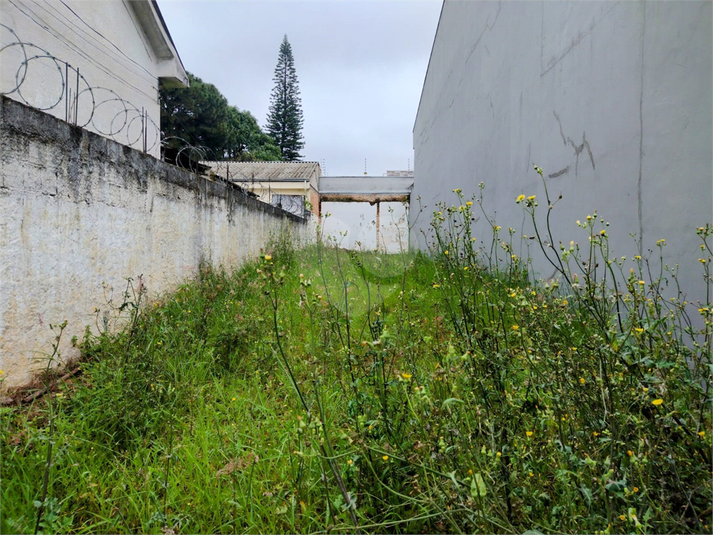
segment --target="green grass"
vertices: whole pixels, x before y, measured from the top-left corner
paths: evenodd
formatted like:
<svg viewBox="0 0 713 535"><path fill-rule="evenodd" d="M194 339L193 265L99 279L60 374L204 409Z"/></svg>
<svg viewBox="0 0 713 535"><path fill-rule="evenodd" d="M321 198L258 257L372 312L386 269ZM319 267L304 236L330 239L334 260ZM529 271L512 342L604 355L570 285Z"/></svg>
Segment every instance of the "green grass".
<svg viewBox="0 0 713 535"><path fill-rule="evenodd" d="M127 326L120 334L88 334L82 342L83 374L30 405L2 409L2 532L33 533L39 517L41 532L203 533L260 532L525 532L711 532L711 374L709 300L701 304L702 328L688 318L684 304L657 299L660 281L639 285L639 276L618 265L623 278L603 280L578 266L582 284L573 281L565 265L588 257L574 248L563 256L562 286L536 284L528 277L526 261L512 257L494 227L493 240L502 255L471 240L471 204L444 208L434 215L436 238L430 254L383 255L349 252L322 244L293 251L284 241L271 244L260 259L231 273L205 266L196 279L154 303L145 303L140 285L130 283L122 310ZM700 233L707 248L711 228ZM627 291L612 293L612 284Z"/></svg>

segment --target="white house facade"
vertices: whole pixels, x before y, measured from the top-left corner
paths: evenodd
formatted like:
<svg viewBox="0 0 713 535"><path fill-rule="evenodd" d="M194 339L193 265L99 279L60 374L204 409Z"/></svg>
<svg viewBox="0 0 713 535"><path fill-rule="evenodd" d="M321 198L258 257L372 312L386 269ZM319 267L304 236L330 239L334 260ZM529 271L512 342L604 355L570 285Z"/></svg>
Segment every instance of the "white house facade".
<svg viewBox="0 0 713 535"><path fill-rule="evenodd" d="M32 0L0 0L0 93L133 148L158 156L160 152L160 127L159 84L188 86L188 78L156 2L151 0L107 0L99 1L65 0L61 2Z"/></svg>

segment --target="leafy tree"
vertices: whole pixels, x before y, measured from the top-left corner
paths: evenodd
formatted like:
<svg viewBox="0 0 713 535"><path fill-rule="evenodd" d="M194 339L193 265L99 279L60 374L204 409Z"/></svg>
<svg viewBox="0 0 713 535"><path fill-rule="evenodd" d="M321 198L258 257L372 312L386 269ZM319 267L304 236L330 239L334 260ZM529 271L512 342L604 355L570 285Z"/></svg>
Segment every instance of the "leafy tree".
<svg viewBox="0 0 713 535"><path fill-rule="evenodd" d="M178 152L188 144L200 148L206 159L271 160L280 160L280 150L269 136L261 130L254 116L248 111L241 111L237 108L229 105L227 100L213 84L203 82L200 78L189 73L190 88L160 88L162 138L166 141L167 151Z"/></svg>
<svg viewBox="0 0 713 535"><path fill-rule="evenodd" d="M279 50L278 60L273 79L275 85L271 94L271 102L267 119L267 131L272 138L279 147L283 158L288 161L295 161L302 157L298 152L305 146L302 135L303 119L300 95L291 47L285 35Z"/></svg>
<svg viewBox="0 0 713 535"><path fill-rule="evenodd" d="M228 122L229 132L228 131L229 147L226 151L226 158L243 161L270 161L282 159L280 150L271 137L260 129L256 119L249 111L240 111L234 107L229 108Z"/></svg>

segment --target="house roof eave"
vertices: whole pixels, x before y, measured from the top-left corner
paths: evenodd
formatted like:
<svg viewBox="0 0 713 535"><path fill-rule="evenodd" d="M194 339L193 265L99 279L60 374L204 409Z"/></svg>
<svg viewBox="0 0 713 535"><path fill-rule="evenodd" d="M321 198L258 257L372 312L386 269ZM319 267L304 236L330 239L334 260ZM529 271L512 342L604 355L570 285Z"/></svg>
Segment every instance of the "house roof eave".
<svg viewBox="0 0 713 535"><path fill-rule="evenodd" d="M162 15L156 0L132 0L127 2L137 18L142 30L159 62L158 77L165 86L189 86L189 79Z"/></svg>

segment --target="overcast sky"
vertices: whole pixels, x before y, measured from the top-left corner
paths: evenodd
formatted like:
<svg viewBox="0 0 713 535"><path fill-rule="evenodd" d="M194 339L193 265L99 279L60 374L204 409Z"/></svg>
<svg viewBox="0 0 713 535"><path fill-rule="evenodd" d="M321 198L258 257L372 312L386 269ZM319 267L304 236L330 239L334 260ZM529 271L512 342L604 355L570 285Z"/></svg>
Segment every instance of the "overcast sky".
<svg viewBox="0 0 713 535"><path fill-rule="evenodd" d="M160 8L186 70L217 87L231 104L253 113L261 126L265 126L280 43L285 33L292 47L301 95L304 117L304 160L324 162L326 175L363 175L365 157L369 175L381 175L390 170L413 168L412 130L441 7L442 0L345 1L341 0L285 1L251 0L214 1L196 0L159 0Z"/></svg>

